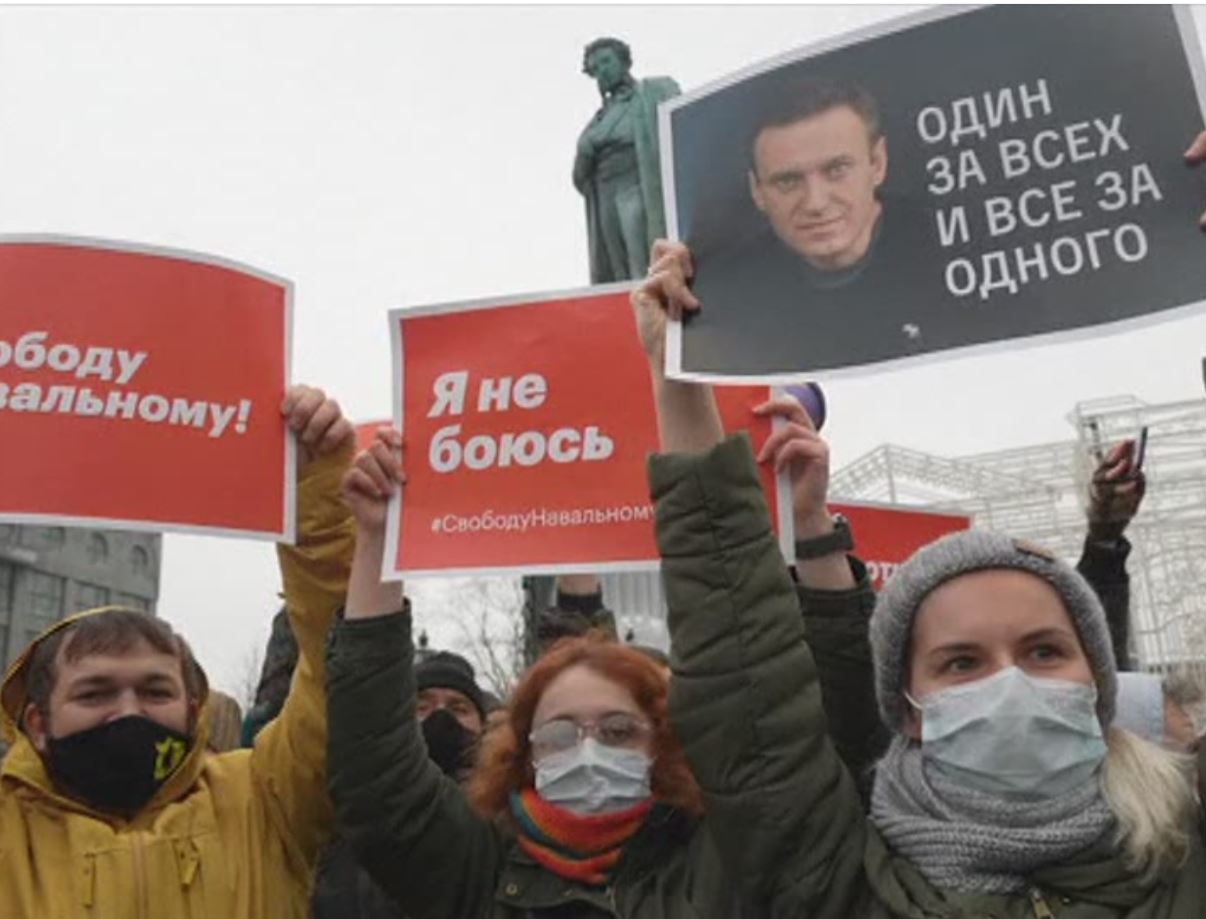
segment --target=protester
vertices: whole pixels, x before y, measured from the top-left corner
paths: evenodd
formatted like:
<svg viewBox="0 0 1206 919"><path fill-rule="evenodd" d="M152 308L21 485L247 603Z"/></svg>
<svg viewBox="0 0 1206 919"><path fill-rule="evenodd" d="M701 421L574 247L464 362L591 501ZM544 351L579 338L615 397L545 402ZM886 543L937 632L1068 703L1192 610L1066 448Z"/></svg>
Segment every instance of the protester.
<svg viewBox="0 0 1206 919"><path fill-rule="evenodd" d="M297 675L280 717L260 734L254 749L214 755L207 748L210 708L206 677L184 642L164 620L110 606L71 617L46 631L11 668L0 693L5 733L13 744L0 772L0 915L7 917L122 916L306 917L314 864L333 819L325 787L326 714L323 695L325 636L346 591L352 532L350 517L338 499L338 484L352 452L353 428L321 390L298 386L288 392L281 411L300 439L297 545L277 547L284 587L302 653Z"/></svg>
<svg viewBox="0 0 1206 919"><path fill-rule="evenodd" d="M672 715L707 802L709 817L729 831L718 839L729 870L758 915L887 916L1181 917L1201 916L1206 892L1201 816L1183 758L1110 726L1116 694L1116 669L1103 609L1083 579L1044 550L982 530L951 535L919 552L895 574L879 598L870 629L881 715L895 736L876 772L871 819L867 819L826 737L812 661L787 575L779 559L749 447L740 439L724 440L713 400L706 388L661 378L665 314L698 308L688 288L690 255L683 246L664 244L647 283L634 295L639 329L650 356L664 450L651 467L678 685L672 693ZM803 442L790 455L764 447L760 458L799 467L824 462L824 452ZM735 759L756 746L758 768L742 770ZM718 738L735 761L716 769ZM705 719L713 725L712 737L685 729Z"/></svg>
<svg viewBox="0 0 1206 919"><path fill-rule="evenodd" d="M416 686L418 694L416 711L429 755L445 775L460 781L466 778L473 764L477 745L484 731L487 715L487 708L484 693L477 684L473 667L466 659L452 652L440 651L429 656L414 666Z"/></svg>
<svg viewBox="0 0 1206 919"><path fill-rule="evenodd" d="M615 641L597 634L563 640L528 670L514 691L506 721L491 732L469 788L472 802L428 757L416 717L416 682L409 616L399 583L379 583L386 501L400 474L385 438L361 455L345 481L345 492L358 522L357 546L344 621L336 627L330 650L331 786L341 823L363 864L412 918L553 915L559 908L575 916L730 916L721 869L708 835L697 831L700 797L666 721L666 683L651 660Z"/></svg>

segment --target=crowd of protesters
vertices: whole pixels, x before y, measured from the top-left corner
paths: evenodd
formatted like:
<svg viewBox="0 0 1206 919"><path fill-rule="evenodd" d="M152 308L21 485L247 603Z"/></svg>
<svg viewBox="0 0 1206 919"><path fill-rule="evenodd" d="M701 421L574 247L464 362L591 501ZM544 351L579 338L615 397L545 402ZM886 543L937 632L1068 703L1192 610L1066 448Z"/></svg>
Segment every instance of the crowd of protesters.
<svg viewBox="0 0 1206 919"><path fill-rule="evenodd" d="M657 243L648 279L632 295L638 335L647 354L661 447L648 466L669 616L670 660L621 641L594 581L563 582L555 609L539 617L537 653L507 700L491 700L461 656L416 648L403 584L381 581L387 501L406 484L402 432L387 429L353 458L354 431L334 401L313 387L293 387L280 410L300 442L297 544L278 549L284 590L262 689L243 722L217 698L184 640L163 620L115 607L79 613L46 631L10 670L0 693L7 750L0 779L0 916L407 917L414 919L677 919L681 917L998 917L1002 919L1185 919L1206 915L1206 827L1201 800L1200 691L1182 681L1132 672L1125 529L1143 499L1144 479L1129 441L1103 455L1092 481L1084 556L1074 569L1040 546L976 528L923 547L875 595L865 569L828 514L829 450L799 401L777 396L753 411L779 420L764 444L724 434L710 387L663 376L666 319L694 311L691 253L681 244ZM794 566L783 564L757 475L759 463L789 473L797 548Z"/></svg>

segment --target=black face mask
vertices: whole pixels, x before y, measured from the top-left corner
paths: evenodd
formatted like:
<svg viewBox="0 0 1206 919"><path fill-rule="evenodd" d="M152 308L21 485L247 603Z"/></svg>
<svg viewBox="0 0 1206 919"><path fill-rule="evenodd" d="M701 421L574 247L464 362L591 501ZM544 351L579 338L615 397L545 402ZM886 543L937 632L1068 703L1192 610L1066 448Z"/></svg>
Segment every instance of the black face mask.
<svg viewBox="0 0 1206 919"><path fill-rule="evenodd" d="M428 749L429 757L445 774L453 778L458 778L459 773L470 765L471 755L476 739L475 735L461 725L454 715L444 709L437 709L425 718L420 726Z"/></svg>
<svg viewBox="0 0 1206 919"><path fill-rule="evenodd" d="M131 715L59 738L48 738L49 770L60 789L99 810L129 816L141 809L171 776L183 761L191 745L191 737L142 716Z"/></svg>

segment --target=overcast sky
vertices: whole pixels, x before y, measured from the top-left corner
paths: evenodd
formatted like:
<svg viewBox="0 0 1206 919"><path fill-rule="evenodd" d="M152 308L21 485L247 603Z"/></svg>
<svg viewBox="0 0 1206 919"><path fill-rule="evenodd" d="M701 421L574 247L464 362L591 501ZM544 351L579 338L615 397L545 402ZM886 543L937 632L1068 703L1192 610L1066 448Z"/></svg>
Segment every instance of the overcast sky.
<svg viewBox="0 0 1206 919"><path fill-rule="evenodd" d="M797 46L908 11L902 7L677 7L552 8L0 8L0 232L48 232L116 238L216 253L295 280L294 380L323 385L359 420L390 414L389 353L385 316L389 307L582 286L587 280L583 209L569 176L576 136L599 102L593 83L579 72L582 46L602 33L631 42L637 76L672 75L687 89ZM829 385L829 434L838 466L885 441L952 455L1073 437L1065 417L1078 400L1127 393L1155 402L1200 397L1206 318L1199 316L1128 334L930 365ZM271 546L250 541L169 535L165 540L160 611L189 637L217 687L233 688L249 650L263 642L279 582ZM418 614L439 635L442 610L429 592Z"/></svg>

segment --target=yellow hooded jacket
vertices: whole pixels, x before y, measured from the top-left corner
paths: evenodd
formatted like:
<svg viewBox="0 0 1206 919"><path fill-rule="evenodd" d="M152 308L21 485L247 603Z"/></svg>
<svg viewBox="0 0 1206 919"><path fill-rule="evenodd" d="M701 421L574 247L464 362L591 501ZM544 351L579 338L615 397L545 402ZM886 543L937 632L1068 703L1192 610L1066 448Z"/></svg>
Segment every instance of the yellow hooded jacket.
<svg viewBox="0 0 1206 919"><path fill-rule="evenodd" d="M254 749L217 754L206 751L209 714L204 703L190 754L144 809L129 821L100 813L57 792L36 749L17 726L26 702L25 681L29 652L13 665L0 691L5 735L15 741L0 770L0 916L4 919L61 919L79 917L115 919L307 917L316 856L329 835L333 817L326 787L326 710L324 656L327 632L345 597L353 544L352 520L338 499L339 481L349 459L347 451L309 463L298 487L299 544L278 547L286 600L301 653L284 710L258 736Z"/></svg>

